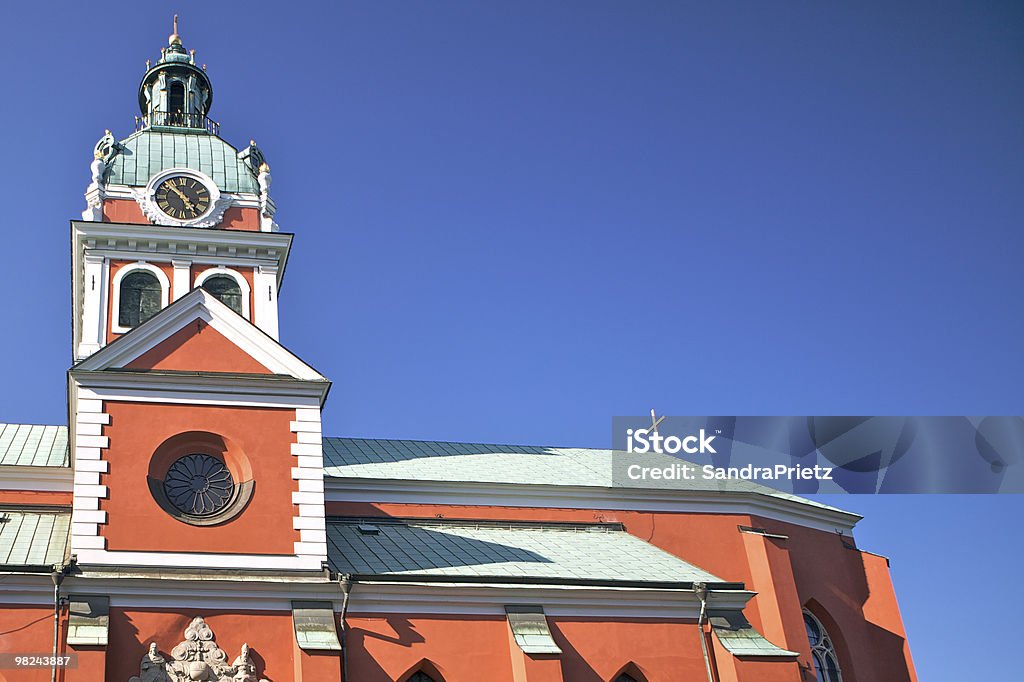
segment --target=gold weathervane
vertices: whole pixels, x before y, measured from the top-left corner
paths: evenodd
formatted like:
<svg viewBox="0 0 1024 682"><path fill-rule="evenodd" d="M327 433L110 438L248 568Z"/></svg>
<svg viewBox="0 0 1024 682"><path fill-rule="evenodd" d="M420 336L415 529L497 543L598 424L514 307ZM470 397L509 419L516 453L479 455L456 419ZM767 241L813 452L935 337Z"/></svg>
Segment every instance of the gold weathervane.
<svg viewBox="0 0 1024 682"><path fill-rule="evenodd" d="M179 46L181 43L181 38L178 32L178 15L174 13L173 18L173 31L171 35L168 40L170 45L178 44Z"/></svg>

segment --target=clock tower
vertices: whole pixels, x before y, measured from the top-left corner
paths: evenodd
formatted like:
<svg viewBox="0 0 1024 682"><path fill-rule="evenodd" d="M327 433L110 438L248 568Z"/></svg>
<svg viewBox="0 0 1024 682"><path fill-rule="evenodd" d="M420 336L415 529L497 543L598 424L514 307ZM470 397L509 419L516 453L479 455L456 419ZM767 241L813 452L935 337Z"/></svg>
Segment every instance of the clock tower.
<svg viewBox="0 0 1024 682"><path fill-rule="evenodd" d="M210 116L214 90L205 69L183 45L175 20L174 31L156 63L149 63L140 83L134 133L120 140L108 130L96 145L82 220L71 223L74 363L69 373L71 455L75 469L71 545L79 567L102 566L319 573L327 561L320 413L330 382L279 343L278 294L293 237L276 224L269 166L253 140L239 150L220 136L220 127Z"/></svg>

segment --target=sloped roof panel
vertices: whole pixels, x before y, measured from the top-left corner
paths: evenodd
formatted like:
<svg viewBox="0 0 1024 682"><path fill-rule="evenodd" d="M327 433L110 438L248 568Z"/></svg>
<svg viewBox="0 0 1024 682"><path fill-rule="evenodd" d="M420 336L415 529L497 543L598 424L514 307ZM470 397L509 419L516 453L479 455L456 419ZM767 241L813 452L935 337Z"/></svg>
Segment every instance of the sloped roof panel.
<svg viewBox="0 0 1024 682"><path fill-rule="evenodd" d="M325 437L322 442L326 477L474 483L575 486L613 488L613 451L605 449L571 448L422 441ZM686 490L702 492L743 492L759 494L823 509L842 511L829 506L759 484L741 480L707 480L697 477L685 482ZM665 454L666 465L680 461ZM665 486L651 486L665 491Z"/></svg>
<svg viewBox="0 0 1024 682"><path fill-rule="evenodd" d="M67 426L18 424L0 423L0 465L23 466L68 466L68 431Z"/></svg>
<svg viewBox="0 0 1024 682"><path fill-rule="evenodd" d="M509 524L419 521L367 521L334 519L328 522L328 552L331 568L340 573L381 576L437 576L505 579L618 581L632 583L697 582L723 582L714 576L620 529L603 526L562 526L514 523Z"/></svg>
<svg viewBox="0 0 1024 682"><path fill-rule="evenodd" d="M66 557L70 524L70 512L33 511L25 510L0 510L0 565L19 566L42 566L62 563Z"/></svg>

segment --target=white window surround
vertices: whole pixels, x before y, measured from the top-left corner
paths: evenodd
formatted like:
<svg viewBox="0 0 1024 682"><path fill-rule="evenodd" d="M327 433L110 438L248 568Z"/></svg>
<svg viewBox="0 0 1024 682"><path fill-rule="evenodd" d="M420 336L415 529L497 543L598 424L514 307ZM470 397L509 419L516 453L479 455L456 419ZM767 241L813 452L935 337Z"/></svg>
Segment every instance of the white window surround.
<svg viewBox="0 0 1024 682"><path fill-rule="evenodd" d="M252 321L250 305L251 295L251 288L243 275L239 272L233 269L222 266L219 266L202 271L195 279L193 288L200 288L207 279L217 276L228 276L236 280L240 288L242 301L242 316L248 320Z"/></svg>
<svg viewBox="0 0 1024 682"><path fill-rule="evenodd" d="M169 301L170 283L165 273L159 268L145 261L140 261L124 265L115 273L111 285L112 291L111 332L119 334L127 333L133 328L121 326L118 319L119 311L121 284L124 277L132 272L144 270L155 275L161 286L161 309L167 306Z"/></svg>

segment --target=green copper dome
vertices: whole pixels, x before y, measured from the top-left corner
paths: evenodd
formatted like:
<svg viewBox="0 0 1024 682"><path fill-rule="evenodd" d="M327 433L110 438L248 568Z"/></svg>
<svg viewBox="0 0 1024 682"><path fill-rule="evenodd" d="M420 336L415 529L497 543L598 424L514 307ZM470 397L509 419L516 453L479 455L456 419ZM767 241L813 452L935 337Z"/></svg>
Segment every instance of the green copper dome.
<svg viewBox="0 0 1024 682"><path fill-rule="evenodd" d="M262 157L253 145L240 153L226 141L205 131L162 127L155 129L144 129L121 141L119 150L109 163L106 178L106 183L143 187L153 175L168 168L188 168L202 172L214 180L220 190L226 192L259 193L258 174Z"/></svg>
<svg viewBox="0 0 1024 682"><path fill-rule="evenodd" d="M158 61L150 67L150 62L140 85L139 100L142 116L136 118L136 133L118 143L109 131L97 144L95 154L104 164L102 179L108 184L144 187L157 173L174 168L186 168L201 172L211 178L222 192L260 194L259 173L265 159L253 142L241 152L219 137L219 125L207 117L212 100L212 87L204 68L196 67L193 51L187 52L182 45L175 14L173 32Z"/></svg>

